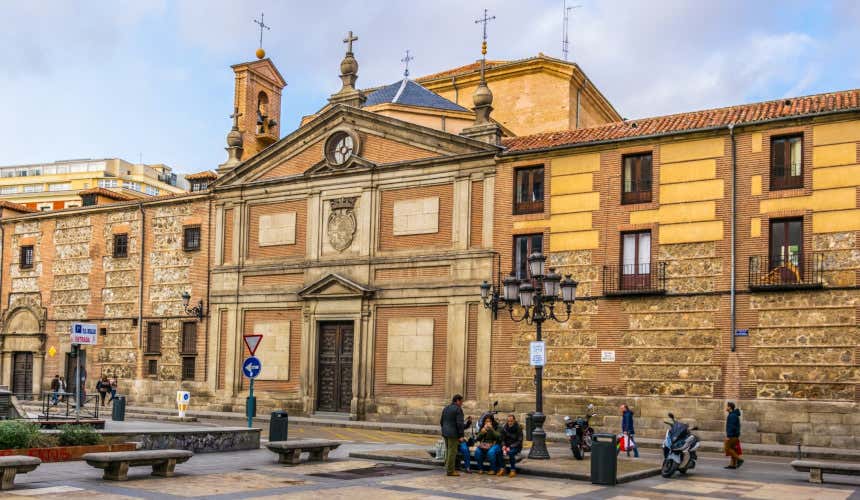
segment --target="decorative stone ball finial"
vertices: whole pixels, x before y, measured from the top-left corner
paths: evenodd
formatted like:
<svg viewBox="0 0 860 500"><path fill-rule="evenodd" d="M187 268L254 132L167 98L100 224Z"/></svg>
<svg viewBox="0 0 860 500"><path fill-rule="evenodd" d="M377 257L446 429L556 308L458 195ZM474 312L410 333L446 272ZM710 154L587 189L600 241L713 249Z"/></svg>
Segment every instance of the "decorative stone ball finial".
<svg viewBox="0 0 860 500"><path fill-rule="evenodd" d="M258 48L255 53L257 58L260 59L264 59L266 55L266 53L264 49L262 48Z"/></svg>

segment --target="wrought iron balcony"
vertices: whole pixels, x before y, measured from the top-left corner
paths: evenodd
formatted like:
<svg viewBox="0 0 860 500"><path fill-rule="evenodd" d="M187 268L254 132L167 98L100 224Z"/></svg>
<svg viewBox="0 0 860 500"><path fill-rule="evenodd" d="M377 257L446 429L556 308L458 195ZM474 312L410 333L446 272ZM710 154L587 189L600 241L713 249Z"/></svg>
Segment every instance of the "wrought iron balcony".
<svg viewBox="0 0 860 500"><path fill-rule="evenodd" d="M823 274L823 255L819 253L814 253L810 255L800 254L792 256L788 259L772 259L766 256L750 256L749 261L749 289L754 290L783 290L813 288L820 288L824 287Z"/></svg>
<svg viewBox="0 0 860 500"><path fill-rule="evenodd" d="M649 295L664 294L666 290L666 262L657 262L655 263L626 265L608 266L603 266L603 293L607 296L638 295Z"/></svg>

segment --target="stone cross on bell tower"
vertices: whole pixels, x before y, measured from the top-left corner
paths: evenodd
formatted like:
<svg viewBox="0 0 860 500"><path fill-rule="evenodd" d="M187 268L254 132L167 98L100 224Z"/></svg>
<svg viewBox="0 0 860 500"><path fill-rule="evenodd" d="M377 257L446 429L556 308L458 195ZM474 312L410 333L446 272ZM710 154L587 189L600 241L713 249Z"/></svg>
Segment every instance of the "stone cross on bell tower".
<svg viewBox="0 0 860 500"><path fill-rule="evenodd" d="M358 37L354 35L350 30L343 41L347 46L346 54L341 62L340 66L342 85L341 90L329 98L330 104L343 104L356 107L360 107L366 99L364 95L355 86L358 76L358 63L354 56L353 49L353 42L357 41Z"/></svg>
<svg viewBox="0 0 860 500"><path fill-rule="evenodd" d="M475 24L482 24L482 36L480 76L480 80L473 94L475 121L473 126L463 129L461 135L497 145L501 144L501 127L489 118L492 111L493 94L486 82L487 23L495 19L495 16L488 16L488 10L484 9L483 17L475 20Z"/></svg>

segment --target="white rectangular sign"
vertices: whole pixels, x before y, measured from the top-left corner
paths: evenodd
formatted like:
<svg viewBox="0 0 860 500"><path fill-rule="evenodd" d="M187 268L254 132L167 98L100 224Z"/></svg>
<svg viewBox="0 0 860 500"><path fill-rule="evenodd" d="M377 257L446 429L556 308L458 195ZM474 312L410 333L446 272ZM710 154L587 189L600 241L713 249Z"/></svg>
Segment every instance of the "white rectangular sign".
<svg viewBox="0 0 860 500"><path fill-rule="evenodd" d="M78 323L76 322L72 323L70 335L71 335L70 342L73 344L96 345L97 341L97 324Z"/></svg>
<svg viewBox="0 0 860 500"><path fill-rule="evenodd" d="M530 343L530 366L538 366L542 367L545 366L546 356L545 342L541 341L534 341Z"/></svg>
<svg viewBox="0 0 860 500"><path fill-rule="evenodd" d="M605 351L601 351L601 362L615 362L615 351L613 350L603 350Z"/></svg>

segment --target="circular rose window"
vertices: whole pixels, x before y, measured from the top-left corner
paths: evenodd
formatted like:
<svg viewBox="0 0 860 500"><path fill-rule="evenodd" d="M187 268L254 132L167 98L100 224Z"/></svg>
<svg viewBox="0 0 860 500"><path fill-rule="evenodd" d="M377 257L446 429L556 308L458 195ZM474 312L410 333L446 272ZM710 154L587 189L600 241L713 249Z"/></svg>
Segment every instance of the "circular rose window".
<svg viewBox="0 0 860 500"><path fill-rule="evenodd" d="M340 131L333 134L328 140L326 149L328 161L335 166L341 166L347 163L347 162L355 152L356 146L356 141L352 135L344 131Z"/></svg>

